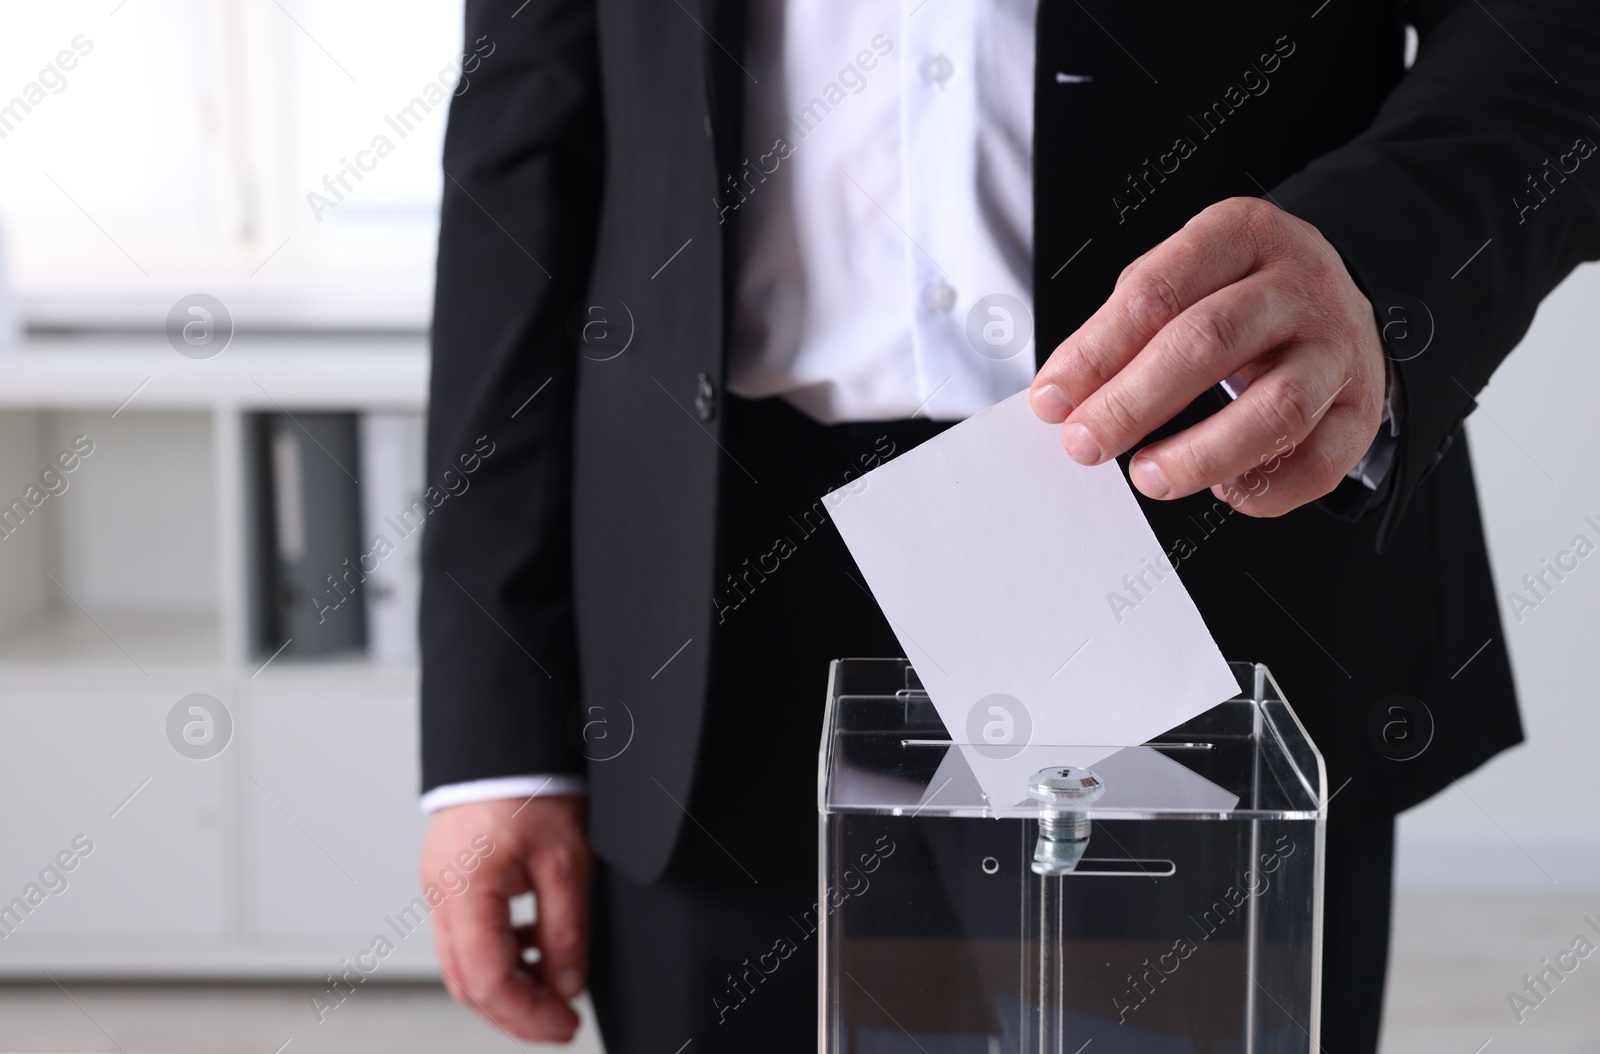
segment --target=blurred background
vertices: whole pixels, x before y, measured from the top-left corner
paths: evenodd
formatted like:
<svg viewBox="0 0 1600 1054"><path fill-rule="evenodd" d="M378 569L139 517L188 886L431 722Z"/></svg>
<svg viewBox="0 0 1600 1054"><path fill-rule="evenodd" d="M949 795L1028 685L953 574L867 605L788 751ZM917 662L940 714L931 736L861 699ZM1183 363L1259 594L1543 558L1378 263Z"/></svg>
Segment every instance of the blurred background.
<svg viewBox="0 0 1600 1054"><path fill-rule="evenodd" d="M416 805L416 559L424 510L420 445L442 138L449 100L493 54L493 41L462 41L459 0L101 0L97 3L6 4L0 16L0 952L0 1051L396 1051L501 1049L510 1042L450 1003L439 986L428 927L405 921L424 824ZM1600 471L1592 409L1599 376L1600 270L1585 267L1557 291L1468 424L1505 618L1505 640L1518 675L1529 742L1403 819L1386 1050L1593 1052L1600 1029L1600 961L1576 972L1520 1023L1506 996L1600 917L1600 699L1600 555L1534 595L1522 583L1582 536L1600 547ZM382 935L395 947L359 987L334 984ZM51 873L26 915L5 907ZM325 552L365 554L335 578Z"/></svg>

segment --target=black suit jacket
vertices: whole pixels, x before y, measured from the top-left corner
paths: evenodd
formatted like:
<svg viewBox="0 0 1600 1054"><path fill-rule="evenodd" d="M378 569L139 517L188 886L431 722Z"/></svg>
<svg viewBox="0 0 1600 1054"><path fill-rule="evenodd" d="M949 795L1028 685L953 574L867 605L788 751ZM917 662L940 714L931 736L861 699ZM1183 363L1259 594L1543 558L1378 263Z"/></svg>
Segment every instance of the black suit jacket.
<svg viewBox="0 0 1600 1054"><path fill-rule="evenodd" d="M1268 661L1328 758L1336 824L1390 815L1432 793L1521 737L1460 422L1547 292L1579 262L1600 254L1600 126L1600 20L1588 0L1246 0L1041 0L1035 119L1036 340L1044 356L1103 301L1121 268L1209 203L1234 195L1265 195L1323 231L1374 304L1397 358L1405 426L1385 492L1370 496L1348 482L1322 503L1271 521L1233 515L1209 496L1143 504L1160 538L1181 552L1179 571L1228 657ZM467 0L467 38L497 45L453 103L446 142L429 437L430 474L437 477L486 434L497 445L464 494L438 509L424 538L424 786L512 774L587 770L571 733L581 702L625 702L636 724L630 750L588 768L596 849L641 880L660 872L677 837L685 798L696 761L713 630L713 529L719 474L734 471L717 446L737 211L721 211L718 190L742 169L740 4L731 0ZM1417 758L1382 735L1396 704L1428 746ZM1402 69L1405 23L1422 35L1415 68ZM1171 427L1215 410L1207 396ZM1095 77L1089 84L1057 84L1056 71Z"/></svg>

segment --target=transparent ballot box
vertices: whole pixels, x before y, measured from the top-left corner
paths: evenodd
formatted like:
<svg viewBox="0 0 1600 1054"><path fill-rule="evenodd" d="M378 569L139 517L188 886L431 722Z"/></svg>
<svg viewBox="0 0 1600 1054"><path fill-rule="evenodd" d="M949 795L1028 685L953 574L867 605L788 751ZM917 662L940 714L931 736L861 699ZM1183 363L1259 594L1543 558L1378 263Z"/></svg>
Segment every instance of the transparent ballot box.
<svg viewBox="0 0 1600 1054"><path fill-rule="evenodd" d="M972 750L997 748L953 739L904 659L849 659L832 663L819 775L822 936L818 1050L834 1054L1186 1054L1306 1054L1318 1049L1325 779L1322 759L1264 666L1234 663L1240 694L1146 744L1128 747L1031 743L1015 757L1018 773L1002 775L1005 801L985 797L968 758Z"/></svg>

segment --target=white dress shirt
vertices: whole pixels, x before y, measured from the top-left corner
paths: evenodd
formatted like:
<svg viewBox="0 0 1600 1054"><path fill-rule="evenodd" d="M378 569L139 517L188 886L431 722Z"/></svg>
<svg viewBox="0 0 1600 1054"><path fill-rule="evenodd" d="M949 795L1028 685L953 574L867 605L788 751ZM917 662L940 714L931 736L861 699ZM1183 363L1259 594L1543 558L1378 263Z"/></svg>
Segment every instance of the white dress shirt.
<svg viewBox="0 0 1600 1054"><path fill-rule="evenodd" d="M725 222L737 213L739 266L726 389L751 399L779 396L822 423L910 418L962 420L1029 386L1035 371L1032 313L1032 162L1036 0L923 0L845 4L751 0L745 64L755 82L747 85L744 136L746 160L727 177L713 206ZM581 776L528 775L441 786L422 796L425 811L475 801L584 792ZM1398 423L1392 423L1350 475L1375 488L1387 471Z"/></svg>
<svg viewBox="0 0 1600 1054"><path fill-rule="evenodd" d="M750 399L779 395L821 423L899 418L963 419L1028 386L1035 371L1031 315L1033 90L1036 0L954 0L829 4L760 0L752 5L746 63L755 82L747 92L744 138L753 163L721 200L738 214L740 261L727 390Z"/></svg>
<svg viewBox="0 0 1600 1054"><path fill-rule="evenodd" d="M1033 84L1036 0L929 0L839 4L752 0L745 63L756 83L747 84L744 137L747 161L727 178L714 205L725 221L737 212L739 265L726 388L749 399L780 396L821 422L925 417L941 420L963 419L1027 387L1036 371L1031 309ZM425 811L481 800L583 792L579 776L528 775L441 786L422 796Z"/></svg>

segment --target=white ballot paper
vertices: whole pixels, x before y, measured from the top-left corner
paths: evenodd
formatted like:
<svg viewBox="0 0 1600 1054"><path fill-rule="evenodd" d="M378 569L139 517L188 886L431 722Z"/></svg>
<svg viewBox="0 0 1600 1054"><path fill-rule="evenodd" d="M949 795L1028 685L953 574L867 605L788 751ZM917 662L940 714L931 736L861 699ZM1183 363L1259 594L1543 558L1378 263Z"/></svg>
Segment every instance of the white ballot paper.
<svg viewBox="0 0 1600 1054"><path fill-rule="evenodd" d="M1237 682L1150 527L1117 463L1081 467L1060 447L1060 428L1037 420L1022 391L823 497L827 508L943 721L993 808L1011 807L1026 798L1028 776L1042 766L1089 765L1125 747L1137 745L1238 694Z"/></svg>

